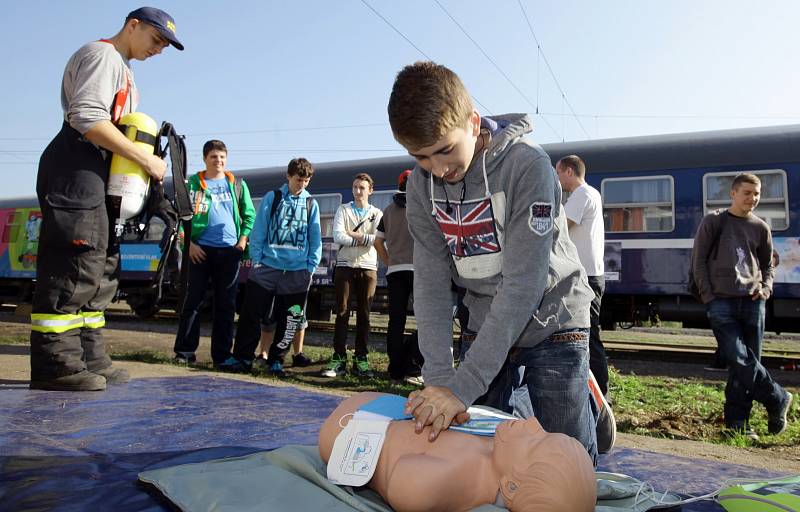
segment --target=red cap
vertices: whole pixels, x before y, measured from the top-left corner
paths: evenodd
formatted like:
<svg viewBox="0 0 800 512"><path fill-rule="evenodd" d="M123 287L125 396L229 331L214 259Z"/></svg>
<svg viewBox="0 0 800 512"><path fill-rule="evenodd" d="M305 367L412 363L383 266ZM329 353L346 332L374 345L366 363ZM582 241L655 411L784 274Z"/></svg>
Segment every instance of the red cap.
<svg viewBox="0 0 800 512"><path fill-rule="evenodd" d="M398 186L400 186L404 184L412 173L412 170L405 170L399 175L398 180Z"/></svg>

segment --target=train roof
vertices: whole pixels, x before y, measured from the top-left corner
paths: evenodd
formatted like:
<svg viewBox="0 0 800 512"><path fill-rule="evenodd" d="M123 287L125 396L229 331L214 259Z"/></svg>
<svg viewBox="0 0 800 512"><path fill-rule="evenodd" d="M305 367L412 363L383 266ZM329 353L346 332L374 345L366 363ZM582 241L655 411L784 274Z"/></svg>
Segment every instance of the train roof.
<svg viewBox="0 0 800 512"><path fill-rule="evenodd" d="M542 144L554 163L565 155L576 154L586 162L587 172L615 172L682 169L689 168L717 167L731 165L759 165L775 163L796 162L800 160L800 125L791 125L631 137L548 144Z"/></svg>
<svg viewBox="0 0 800 512"><path fill-rule="evenodd" d="M562 157L571 154L578 154L587 163L587 172L615 172L688 169L693 168L779 164L800 161L800 124L790 125L631 137L542 144L554 164ZM314 164L316 170L312 184L312 191L340 190L342 186L342 174L366 172L372 175L378 185L393 186L400 171L414 167L414 159L406 155L389 157L340 161ZM246 180L251 189L266 190L285 181L286 165L237 170L236 174ZM0 199L0 207L9 208L35 207L38 203L35 196ZM168 179L166 189L172 191Z"/></svg>
<svg viewBox="0 0 800 512"><path fill-rule="evenodd" d="M396 185L399 173L406 169L413 169L415 161L411 156L399 156L320 163L313 163L315 171L311 184L310 189L315 191L319 190L340 189L344 186L349 188L349 183L343 181L343 176L366 172L374 179L377 185ZM250 188L261 189L260 185L264 183L284 183L288 167L284 165L272 167L240 170L235 173L244 179Z"/></svg>
<svg viewBox="0 0 800 512"><path fill-rule="evenodd" d="M541 144L551 158L553 165L564 156L577 153L587 163L587 172L618 172L683 169L737 165L759 165L800 161L800 124L790 125L615 138L570 142ZM385 181L392 182L403 169L414 168L414 158L403 156L343 161L316 164L312 188L341 188L341 172L369 172L378 183ZM238 171L248 182L261 176L270 175L274 177L285 175L286 166Z"/></svg>

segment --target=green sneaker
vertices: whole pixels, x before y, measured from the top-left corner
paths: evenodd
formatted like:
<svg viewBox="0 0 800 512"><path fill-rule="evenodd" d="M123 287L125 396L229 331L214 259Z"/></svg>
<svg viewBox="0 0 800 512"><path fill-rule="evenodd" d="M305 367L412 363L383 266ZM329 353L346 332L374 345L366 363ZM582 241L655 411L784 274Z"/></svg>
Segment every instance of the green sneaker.
<svg viewBox="0 0 800 512"><path fill-rule="evenodd" d="M344 376L346 373L347 355L334 354L327 367L323 370L321 374L323 377L334 378Z"/></svg>
<svg viewBox="0 0 800 512"><path fill-rule="evenodd" d="M353 364L352 372L354 376L365 378L370 378L374 376L373 372L370 368L368 361L366 357L355 357Z"/></svg>

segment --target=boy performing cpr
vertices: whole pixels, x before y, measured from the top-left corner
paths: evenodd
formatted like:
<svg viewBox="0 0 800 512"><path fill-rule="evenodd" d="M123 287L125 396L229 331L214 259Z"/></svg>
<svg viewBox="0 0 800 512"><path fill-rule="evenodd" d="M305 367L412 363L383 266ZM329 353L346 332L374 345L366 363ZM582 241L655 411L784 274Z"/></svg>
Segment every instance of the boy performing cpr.
<svg viewBox="0 0 800 512"><path fill-rule="evenodd" d="M414 239L414 296L420 348L425 359L423 372L426 388L410 394L406 410L415 416L417 433L429 424L431 441L454 421L463 422L467 406L480 403L508 411L514 409L525 417L535 414L546 431L564 433L577 439L595 461L597 452L594 417L587 388L589 307L593 295L573 244L569 239L558 180L547 153L523 137L532 129L531 119L521 113L482 119L472 104L471 98L458 76L446 67L430 62L418 62L399 71L387 108L394 137L418 161L406 190L408 226ZM470 328L478 333L466 357L455 370L450 349L452 342L450 278L467 291L464 301L470 311ZM528 394L516 393L511 392L526 385Z"/></svg>

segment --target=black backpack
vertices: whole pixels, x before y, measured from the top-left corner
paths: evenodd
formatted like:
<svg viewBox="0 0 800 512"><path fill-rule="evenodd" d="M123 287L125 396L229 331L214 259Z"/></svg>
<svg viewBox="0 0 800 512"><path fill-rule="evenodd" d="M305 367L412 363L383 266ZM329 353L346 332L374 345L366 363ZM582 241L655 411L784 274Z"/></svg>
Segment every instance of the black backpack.
<svg viewBox="0 0 800 512"><path fill-rule="evenodd" d="M720 238L726 221L729 214L726 210L720 214L720 218L713 236L712 244L706 259L707 261L710 254L712 259L716 259L718 252ZM694 257L694 250L693 249L690 263L688 277L688 283L687 287L688 291L698 302L702 302L699 289L693 275L692 264Z"/></svg>
<svg viewBox="0 0 800 512"><path fill-rule="evenodd" d="M280 188L273 190L274 197L271 206L270 216L269 218L270 220L269 225L271 226L279 204L282 199L282 190ZM309 219L312 206L314 200L312 197L308 197L306 203Z"/></svg>

